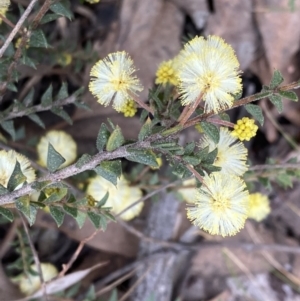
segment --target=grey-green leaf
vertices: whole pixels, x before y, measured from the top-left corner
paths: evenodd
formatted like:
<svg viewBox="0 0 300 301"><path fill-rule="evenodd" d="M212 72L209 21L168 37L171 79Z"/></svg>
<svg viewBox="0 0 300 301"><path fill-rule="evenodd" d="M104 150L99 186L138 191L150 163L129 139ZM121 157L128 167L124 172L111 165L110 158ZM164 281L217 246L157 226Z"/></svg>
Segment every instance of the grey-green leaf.
<svg viewBox="0 0 300 301"><path fill-rule="evenodd" d="M63 83L62 84L62 85L56 97L56 100L62 100L68 97L69 96L68 91L68 87L66 82L65 82Z"/></svg>
<svg viewBox="0 0 300 301"><path fill-rule="evenodd" d="M45 125L38 115L33 113L33 114L28 115L28 119L29 118L38 125L44 129L45 129Z"/></svg>
<svg viewBox="0 0 300 301"><path fill-rule="evenodd" d="M65 121L71 125L73 124L73 122L69 115L61 108L59 107L53 107L51 110L52 112L60 117L65 120Z"/></svg>
<svg viewBox="0 0 300 301"><path fill-rule="evenodd" d="M29 196L26 196L18 198L15 203L17 209L24 214L24 215L27 219L31 227L34 223L36 218L37 211L36 207L30 205L30 200Z"/></svg>
<svg viewBox="0 0 300 301"><path fill-rule="evenodd" d="M275 70L273 74L273 76L270 83L270 89L273 89L279 86L284 80L283 76L282 75L279 70Z"/></svg>
<svg viewBox="0 0 300 301"><path fill-rule="evenodd" d="M27 107L31 105L32 105L33 101L34 93L34 88L31 88L31 89L27 95L25 97L23 101L24 105Z"/></svg>
<svg viewBox="0 0 300 301"><path fill-rule="evenodd" d="M50 10L57 14L61 16L65 16L66 17L70 20L71 20L73 15L68 6L68 3L65 1L62 1L55 3L50 6Z"/></svg>
<svg viewBox="0 0 300 301"><path fill-rule="evenodd" d="M1 124L1 126L12 138L14 141L16 138L16 134L14 126L14 122L11 120L6 120L8 121L3 121Z"/></svg>
<svg viewBox="0 0 300 301"><path fill-rule="evenodd" d="M20 164L17 160L13 171L8 182L7 187L9 191L13 191L16 187L25 182L27 178L25 177L27 176L23 175Z"/></svg>
<svg viewBox="0 0 300 301"><path fill-rule="evenodd" d="M285 98L289 99L296 102L298 101L298 97L296 93L292 91L279 91L278 93Z"/></svg>
<svg viewBox="0 0 300 301"><path fill-rule="evenodd" d="M12 212L8 209L4 208L0 206L0 214L5 217L5 218L11 222L14 220L14 216Z"/></svg>
<svg viewBox="0 0 300 301"><path fill-rule="evenodd" d="M95 227L95 228L99 229L101 225L100 220L101 220L101 216L100 215L90 211L88 213L87 211L87 216L88 216L90 220L93 224Z"/></svg>
<svg viewBox="0 0 300 301"><path fill-rule="evenodd" d="M121 175L122 171L121 162L120 160L116 160L112 161L102 161L95 169L96 173L112 183L116 186L117 184L117 180Z"/></svg>
<svg viewBox="0 0 300 301"><path fill-rule="evenodd" d="M220 135L218 127L211 123L205 121L201 121L203 122L200 122L202 128L205 134L216 144L219 142L220 136Z"/></svg>
<svg viewBox="0 0 300 301"><path fill-rule="evenodd" d="M126 159L131 161L136 162L143 164L148 165L152 167L159 167L157 162L155 154L150 150L131 149L126 150L131 154L128 156L126 156Z"/></svg>
<svg viewBox="0 0 300 301"><path fill-rule="evenodd" d="M65 214L63 210L59 207L53 206L49 206L50 213L53 218L55 221L58 227L60 227L62 225L64 218Z"/></svg>
<svg viewBox="0 0 300 301"><path fill-rule="evenodd" d="M59 154L52 145L50 142L48 148L47 163L47 167L50 172L54 172L66 161L64 157Z"/></svg>
<svg viewBox="0 0 300 301"><path fill-rule="evenodd" d="M274 95L269 96L269 98L272 103L277 109L279 113L282 113L283 109L283 105L281 96L277 94L272 94Z"/></svg>
<svg viewBox="0 0 300 301"><path fill-rule="evenodd" d="M67 205L65 204L64 203L63 208L67 214L68 214L74 218L76 218L78 214L78 209Z"/></svg>
<svg viewBox="0 0 300 301"><path fill-rule="evenodd" d="M0 184L0 195L2 195L10 192L9 191L7 188Z"/></svg>
<svg viewBox="0 0 300 301"><path fill-rule="evenodd" d="M144 139L150 135L151 135L152 125L150 117L149 119L148 117L146 121L143 125L138 135L138 139L139 141L143 141Z"/></svg>
<svg viewBox="0 0 300 301"><path fill-rule="evenodd" d="M96 142L96 146L99 151L103 151L104 148L109 138L110 134L110 132L107 127L105 123L102 123L99 131L98 134Z"/></svg>
<svg viewBox="0 0 300 301"><path fill-rule="evenodd" d="M121 130L119 126L117 126L112 133L109 138L107 142L107 143L106 147L107 151L113 151L121 146L122 146L125 141L125 140L122 134Z"/></svg>
<svg viewBox="0 0 300 301"><path fill-rule="evenodd" d="M77 222L80 229L81 229L85 222L86 218L86 213L82 211L78 211L77 213L77 217L75 218Z"/></svg>
<svg viewBox="0 0 300 301"><path fill-rule="evenodd" d="M33 31L30 37L29 44L30 47L43 48L48 48L48 44L45 36L42 30L38 29L38 30Z"/></svg>
<svg viewBox="0 0 300 301"><path fill-rule="evenodd" d="M78 160L76 163L76 167L79 168L83 167L86 164L90 161L92 157L90 156L92 155L87 154L83 154Z"/></svg>
<svg viewBox="0 0 300 301"><path fill-rule="evenodd" d="M264 121L264 117L261 109L258 105L248 104L246 105L245 106L246 110L262 125L263 125Z"/></svg>
<svg viewBox="0 0 300 301"><path fill-rule="evenodd" d="M51 83L48 88L42 96L41 101L41 103L42 107L46 107L51 105L52 103L52 101L53 97L52 99L53 88Z"/></svg>

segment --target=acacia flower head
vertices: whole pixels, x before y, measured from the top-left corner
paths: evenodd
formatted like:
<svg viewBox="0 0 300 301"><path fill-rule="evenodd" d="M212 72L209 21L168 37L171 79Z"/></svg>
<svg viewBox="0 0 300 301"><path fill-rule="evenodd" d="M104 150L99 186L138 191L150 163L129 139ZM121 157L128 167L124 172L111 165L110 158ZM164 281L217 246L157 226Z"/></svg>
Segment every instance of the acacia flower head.
<svg viewBox="0 0 300 301"><path fill-rule="evenodd" d="M95 4L100 2L100 0L84 0L87 2L91 4Z"/></svg>
<svg viewBox="0 0 300 301"><path fill-rule="evenodd" d="M5 16L8 10L8 8L10 4L10 0L1 0L0 3L0 14L4 16ZM0 18L0 25L2 22L2 18Z"/></svg>
<svg viewBox="0 0 300 301"><path fill-rule="evenodd" d="M6 188L7 188L8 183L11 176L15 167L17 161L19 162L21 170L23 174L26 178L27 183L30 183L34 181L36 177L34 169L30 166L30 162L27 157L23 156L23 155L18 153L13 150L5 151L7 150L1 150L0 153L0 184ZM20 184L14 189L19 189L24 184Z"/></svg>
<svg viewBox="0 0 300 301"><path fill-rule="evenodd" d="M177 74L180 82L181 100L183 105L188 105L192 104L201 96L205 103L205 112L212 111L216 113L222 109L229 108L233 105L234 98L232 95L241 91L242 87L241 80L238 69L239 63L232 47L219 37L215 36L209 36L206 40L202 37L196 37L185 45L184 49L180 52L181 64Z"/></svg>
<svg viewBox="0 0 300 301"><path fill-rule="evenodd" d="M197 191L195 202L193 206L187 209L187 217L197 226L213 235L229 236L234 235L242 229L248 216L249 204L248 191L244 189L247 187L241 178L229 174L213 173L210 176L206 175L203 182L201 189Z"/></svg>
<svg viewBox="0 0 300 301"><path fill-rule="evenodd" d="M132 99L132 95L135 94L143 89L138 78L132 74L136 71L132 60L126 52L122 51L109 54L107 57L97 62L93 67L90 74L92 78L89 85L89 88L92 94L97 98L99 103L105 106L109 105L112 100L113 106L116 111L121 111L129 99Z"/></svg>
<svg viewBox="0 0 300 301"><path fill-rule="evenodd" d="M156 78L155 83L158 84L166 85L167 83L177 86L179 82L178 81L178 76L176 67L175 62L174 60L170 60L166 61L163 61L159 66L156 72Z"/></svg>
<svg viewBox="0 0 300 301"><path fill-rule="evenodd" d="M47 133L46 135L41 138L37 146L37 150L39 159L39 165L46 167L47 165L47 160L49 143L51 143L55 150L66 160L59 168L65 167L69 165L74 162L77 156L77 145L73 138L68 134L64 131L52 130Z"/></svg>
<svg viewBox="0 0 300 301"><path fill-rule="evenodd" d="M247 159L248 152L243 143L239 141L234 137L233 137L228 129L224 127L220 127L220 139L218 144L214 143L208 136L204 135L200 143L201 148L209 146L209 151L213 151L217 147L218 151L214 164L215 165L222 168L221 173L228 174L232 174L237 176L241 176L247 171L248 167L246 163Z"/></svg>
<svg viewBox="0 0 300 301"><path fill-rule="evenodd" d="M32 294L40 289L42 285L36 264L31 264L30 269L36 273L38 274L34 275L30 273L23 273L11 280L17 284L18 284L21 291L23 293L27 296L32 295ZM50 263L41 263L40 265L42 272L44 282L49 281L54 278L58 275L58 271L55 266Z"/></svg>
<svg viewBox="0 0 300 301"><path fill-rule="evenodd" d="M242 119L238 120L236 125L234 126L234 130L230 133L235 137L236 137L242 141L244 140L248 141L253 137L255 136L259 126L255 125L255 120L247 117L243 117Z"/></svg>
<svg viewBox="0 0 300 301"><path fill-rule="evenodd" d="M121 108L122 109L119 111L123 113L125 117L131 117L135 116L135 115L137 111L137 107L135 101L131 99L130 99L128 100L127 100L125 105Z"/></svg>
<svg viewBox="0 0 300 301"><path fill-rule="evenodd" d="M262 221L263 219L267 217L271 210L270 207L270 203L268 197L260 193L249 194L249 210L248 217L253 219L257 221L258 222Z"/></svg>
<svg viewBox="0 0 300 301"><path fill-rule="evenodd" d="M90 180L87 189L87 194L93 197L95 200L100 201L104 197L107 192L109 193L105 206L112 207L112 212L118 214L126 208L141 198L143 192L138 188L133 186L129 186L128 181L122 176L118 179L117 186L113 185L112 183L100 176L96 176ZM144 203L140 202L125 212L120 217L125 220L130 220L137 216L141 211Z"/></svg>

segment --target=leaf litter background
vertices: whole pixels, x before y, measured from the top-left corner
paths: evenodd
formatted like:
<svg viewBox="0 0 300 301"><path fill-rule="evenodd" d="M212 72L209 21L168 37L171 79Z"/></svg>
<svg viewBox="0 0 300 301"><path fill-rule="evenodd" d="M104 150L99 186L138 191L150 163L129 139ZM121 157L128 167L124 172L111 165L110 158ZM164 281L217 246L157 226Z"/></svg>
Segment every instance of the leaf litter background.
<svg viewBox="0 0 300 301"><path fill-rule="evenodd" d="M232 238L212 237L192 227L185 217L185 205L177 201L172 194L160 193L160 202L146 201L146 207L141 216L128 224L144 232L144 239L132 234L122 223L110 223L106 232L98 232L85 246L70 270L76 282L81 281L82 294L92 283L100 296L97 300L108 300L113 288L117 288L119 300L133 287L128 299L135 300L219 300L271 300L275 301L300 300L300 252L275 252L271 249L260 251L255 249L255 243L275 243L291 246L299 246L300 230L300 184L295 182L291 188L285 190L274 184L271 193L261 186L256 188L264 193L268 193L271 200L272 212L268 218L260 224L248 220L244 230ZM58 42L65 39L80 49L87 40L91 40L93 49L100 58L113 51L126 50L132 57L138 69L138 74L146 88L142 97L146 100L147 90L153 86L155 72L160 62L175 56L188 36L213 34L221 36L235 49L243 71L244 95L260 91L262 83L267 85L275 68L282 72L286 83L299 79L300 17L300 2L287 0L162 0L101 0L100 4L90 5L72 1L72 10L76 18L71 22L63 18L50 23L52 33ZM269 101L261 100L260 104L266 114L264 125L255 139L247 144L252 164L263 164L270 156L278 162L285 162L290 158L299 156L299 149L292 149L274 125L274 121L298 143L300 138L300 104L285 100L283 112L280 116ZM78 143L80 153L95 151L95 141L100 125L109 117L122 128L124 136L129 139L137 136L140 126L138 118L125 118L110 108L103 108L86 89L83 100L92 108L92 112L68 108L75 125L70 126L50 113L41 114L49 129L61 129L70 133ZM80 231L74 220L66 218L60 230L46 213L41 213L31 231L42 262L51 262L59 268L70 259L79 243L95 232L94 228L88 220ZM59 85L61 81L67 81L71 87L88 86L91 64L86 64L80 73L75 74L71 66L63 68L39 65L36 70L26 67L20 67L21 75L19 97L25 96L32 86L42 93L50 82ZM13 300L21 297L20 293L7 279L3 267L12 260L10 243L15 237L16 225L0 225L0 233L2 266L0 272L0 300ZM192 250L174 249L156 244L154 240L149 242L145 237L197 244ZM26 122L27 139L41 136L43 131L25 119L19 123ZM181 139L184 143L199 139L194 130L183 132ZM99 263L106 263L101 267L93 270L83 279L74 272L93 267ZM248 250L240 248L227 248L229 242L234 245L242 242L251 244ZM233 120L246 114L243 108L230 113ZM11 145L21 151L22 140ZM122 279L105 291L104 287L118 279ZM146 299L154 292L159 294L160 298ZM16 0L12 2L27 5L28 1ZM202 248L199 242L206 243Z"/></svg>

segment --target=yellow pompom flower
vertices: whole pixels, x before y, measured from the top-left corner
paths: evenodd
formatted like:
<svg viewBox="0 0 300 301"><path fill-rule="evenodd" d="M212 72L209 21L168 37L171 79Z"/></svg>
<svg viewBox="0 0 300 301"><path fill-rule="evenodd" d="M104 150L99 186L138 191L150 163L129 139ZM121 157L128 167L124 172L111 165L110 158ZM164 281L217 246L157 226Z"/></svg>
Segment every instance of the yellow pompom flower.
<svg viewBox="0 0 300 301"><path fill-rule="evenodd" d="M238 69L239 63L231 46L227 44L224 40L216 36L209 36L206 41L203 37L196 37L186 45L179 55L181 62L178 73L180 84L181 97L182 105L186 106L194 103L201 94L205 104L205 112L212 111L216 113L221 110L232 106L234 99L232 95L241 91L242 87L241 80Z"/></svg>
<svg viewBox="0 0 300 301"><path fill-rule="evenodd" d="M195 196L197 192L196 185L196 180L195 178L191 178L182 182L182 187L177 190L177 191L187 203L189 203L193 204L194 202Z"/></svg>
<svg viewBox="0 0 300 301"><path fill-rule="evenodd" d="M161 63L158 68L156 74L156 78L155 83L158 84L167 85L165 84L169 83L175 86L178 85L178 76L176 68L175 70L174 62L173 60L169 60Z"/></svg>
<svg viewBox="0 0 300 301"><path fill-rule="evenodd" d="M269 213L271 212L270 203L268 197L260 193L249 194L249 210L248 217L253 219L259 222L266 218Z"/></svg>
<svg viewBox="0 0 300 301"><path fill-rule="evenodd" d="M99 103L105 106L109 105L112 100L113 102L113 106L116 111L121 111L124 106L126 106L128 99L132 99L132 94L135 94L143 89L138 78L132 74L136 71L131 58L124 50L123 52L117 52L109 54L106 58L97 62L93 67L90 74L92 78L89 85L89 88L92 94L97 98Z"/></svg>
<svg viewBox="0 0 300 301"><path fill-rule="evenodd" d="M95 4L100 2L100 0L84 0L87 2L91 4Z"/></svg>
<svg viewBox="0 0 300 301"><path fill-rule="evenodd" d="M41 288L41 284L39 275L26 274L21 274L21 275L15 278L14 280L19 286L21 292L28 296L31 295L37 291ZM49 281L54 278L58 275L58 272L55 266L50 263L41 263L41 268L43 276L43 278L45 282ZM38 270L35 264L34 264L30 266L32 270L38 273Z"/></svg>
<svg viewBox="0 0 300 301"><path fill-rule="evenodd" d="M243 143L239 141L234 137L233 137L228 129L224 127L220 127L220 139L218 144L214 143L208 136L204 135L200 143L201 148L209 147L209 151L213 151L217 147L218 151L214 164L215 165L222 168L221 173L228 174L232 174L237 176L241 176L249 169L246 163L247 159L248 152Z"/></svg>
<svg viewBox="0 0 300 301"><path fill-rule="evenodd" d="M187 208L187 217L197 226L213 235L231 236L234 235L242 229L248 216L249 204L249 195L247 190L245 190L246 186L243 180L230 174L212 173L210 176L206 175L202 186L197 192L194 206Z"/></svg>
<svg viewBox="0 0 300 301"><path fill-rule="evenodd" d="M100 176L96 176L90 180L87 189L87 194L93 197L95 200L100 201L105 195L108 191L109 195L107 201L105 205L107 207L112 207L112 212L118 214L133 203L141 198L142 192L139 188L135 187L131 187L126 179L122 175L120 179L119 178L116 186L110 182ZM120 217L124 220L130 220L139 215L143 207L143 203L142 201L125 212Z"/></svg>
<svg viewBox="0 0 300 301"><path fill-rule="evenodd" d="M57 63L62 66L67 66L71 64L72 62L72 55L69 53L65 52L61 54L60 55L57 60Z"/></svg>
<svg viewBox="0 0 300 301"><path fill-rule="evenodd" d="M242 141L246 140L247 141L248 141L253 137L255 136L259 126L255 125L255 120L247 117L243 117L242 119L238 120L236 125L234 126L234 130L230 133L235 137L236 137Z"/></svg>
<svg viewBox="0 0 300 301"><path fill-rule="evenodd" d="M10 4L10 0L1 0L0 3L0 14L4 16L5 16L8 10L8 8ZM0 25L2 22L2 18L0 18Z"/></svg>
<svg viewBox="0 0 300 301"><path fill-rule="evenodd" d="M121 108L122 109L119 111L123 113L125 117L131 117L135 116L135 115L137 111L137 107L135 101L131 99L130 99L128 100L127 100L126 104Z"/></svg>
<svg viewBox="0 0 300 301"><path fill-rule="evenodd" d="M26 178L27 183L30 183L34 181L36 177L34 169L30 166L30 162L27 157L24 156L12 150L7 151L5 150L1 150L0 153L0 184L6 188L7 188L8 183L11 176L15 167L17 161L19 162L21 170L23 174ZM18 189L24 185L20 184L14 189Z"/></svg>
<svg viewBox="0 0 300 301"><path fill-rule="evenodd" d="M65 167L69 165L74 162L77 156L77 145L73 138L70 135L63 131L51 130L46 135L41 138L37 146L38 157L39 157L38 163L42 166L47 167L47 160L49 143L51 143L55 150L66 160L59 168Z"/></svg>

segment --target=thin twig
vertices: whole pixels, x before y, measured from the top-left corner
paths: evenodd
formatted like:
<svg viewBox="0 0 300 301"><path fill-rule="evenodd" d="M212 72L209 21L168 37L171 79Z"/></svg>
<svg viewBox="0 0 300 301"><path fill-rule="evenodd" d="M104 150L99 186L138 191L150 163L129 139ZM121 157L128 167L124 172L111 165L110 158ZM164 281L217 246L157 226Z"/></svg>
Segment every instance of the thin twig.
<svg viewBox="0 0 300 301"><path fill-rule="evenodd" d="M195 101L190 105L188 110L186 111L185 112L185 108L179 118L179 123L182 125L184 125L192 114L193 114L196 109L200 103L202 99L203 95L203 93L201 93Z"/></svg>
<svg viewBox="0 0 300 301"><path fill-rule="evenodd" d="M34 258L35 264L37 268L39 276L43 291L43 294L46 301L48 301L48 299L46 289L46 285L44 280L43 273L41 268L41 264L36 250L31 239L27 225L25 219L21 213L19 213L25 232L27 236L30 248L32 252Z"/></svg>
<svg viewBox="0 0 300 301"><path fill-rule="evenodd" d="M275 165L268 164L256 165L249 168L249 171L254 171L258 170L258 171L262 170L273 169L300 169L300 163L293 163L295 164L289 163L285 163L283 164L273 164Z"/></svg>
<svg viewBox="0 0 300 301"><path fill-rule="evenodd" d="M35 4L38 0L32 0L24 12L22 16L19 20L10 34L3 45L0 50L0 58L1 58L8 47L10 43L13 39L22 26L24 22L32 10Z"/></svg>
<svg viewBox="0 0 300 301"><path fill-rule="evenodd" d="M0 250L0 260L1 260L9 248L11 244L11 243L14 238L16 234L16 231L19 225L20 225L20 221L19 219L15 219L13 223L11 225L6 235L2 241L1 243Z"/></svg>
<svg viewBox="0 0 300 301"><path fill-rule="evenodd" d="M13 28L15 27L15 23L14 25L9 19L7 19L4 15L0 14L0 19L1 19L8 25Z"/></svg>
<svg viewBox="0 0 300 301"><path fill-rule="evenodd" d="M63 268L61 272L59 273L58 278L59 278L63 277L66 273L72 266L75 261L78 257L84 246L87 242L94 238L96 234L101 230L99 229L95 230L90 236L81 241L76 250L73 254L71 258L68 263L63 265Z"/></svg>

